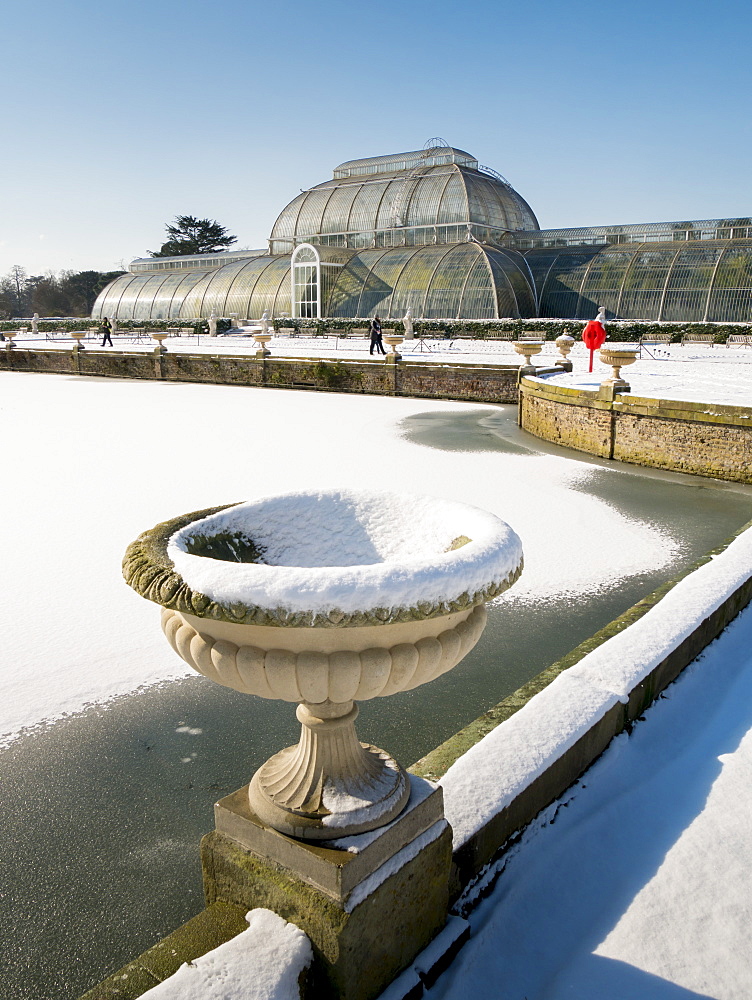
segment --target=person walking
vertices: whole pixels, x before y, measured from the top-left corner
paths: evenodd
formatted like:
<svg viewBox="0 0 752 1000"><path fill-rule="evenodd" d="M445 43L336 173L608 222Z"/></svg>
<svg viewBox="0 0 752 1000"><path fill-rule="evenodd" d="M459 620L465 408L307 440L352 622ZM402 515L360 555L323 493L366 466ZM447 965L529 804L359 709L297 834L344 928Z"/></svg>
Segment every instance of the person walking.
<svg viewBox="0 0 752 1000"><path fill-rule="evenodd" d="M380 318L377 314L371 322L370 329L370 345L369 354L373 355L375 347L378 353L386 355L382 340L382 330Z"/></svg>
<svg viewBox="0 0 752 1000"><path fill-rule="evenodd" d="M102 347L108 342L110 346L114 346L111 337L111 324L108 318L104 317L101 324L101 329L103 334Z"/></svg>

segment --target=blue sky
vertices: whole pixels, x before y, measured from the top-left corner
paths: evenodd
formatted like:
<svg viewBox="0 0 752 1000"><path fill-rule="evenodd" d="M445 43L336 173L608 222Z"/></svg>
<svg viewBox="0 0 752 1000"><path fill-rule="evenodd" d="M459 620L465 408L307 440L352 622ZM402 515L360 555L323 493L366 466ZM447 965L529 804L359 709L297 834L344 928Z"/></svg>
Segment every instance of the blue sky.
<svg viewBox="0 0 752 1000"><path fill-rule="evenodd" d="M485 0L466 5L438 0L258 3L253 0L133 0L129 3L43 0L13 5L0 16L4 140L0 160L0 276L16 262L35 275L50 269L111 269L162 245L165 223L180 213L216 219L239 237L237 247L263 247L277 214L301 189L327 179L341 160L421 148L429 137L441 136L505 175L549 227L752 215L750 182L752 63L748 53L752 8L748 2L609 2L529 0L525 5Z"/></svg>

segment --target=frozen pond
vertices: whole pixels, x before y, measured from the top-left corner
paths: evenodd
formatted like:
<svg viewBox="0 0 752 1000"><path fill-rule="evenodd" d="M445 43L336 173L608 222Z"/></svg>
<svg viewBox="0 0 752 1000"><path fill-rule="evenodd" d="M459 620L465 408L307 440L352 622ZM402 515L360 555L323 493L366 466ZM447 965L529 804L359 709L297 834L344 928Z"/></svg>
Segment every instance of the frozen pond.
<svg viewBox="0 0 752 1000"><path fill-rule="evenodd" d="M0 821L4 860L0 901L5 942L0 994L8 1000L75 998L202 907L198 841L212 826L212 802L245 782L269 754L298 739L293 706L241 696L198 677L183 677L142 689L27 734L2 751L4 807ZM589 465L588 475L570 485L567 503L546 513L557 527L549 543L551 564L562 558L555 534L569 536L588 497L677 541L671 555L611 586L546 599L500 602L491 608L487 631L463 665L423 689L362 704L358 735L387 748L405 764L417 759L752 518L752 489L605 463L540 442L518 429L514 407L439 407L414 401L399 425L404 441L418 454L477 456L490 471L505 456L521 461L565 456ZM609 560L608 540L601 531L591 543L602 548L599 559ZM580 524L582 560L587 563L587 533ZM150 609L153 631L158 631L155 609Z"/></svg>

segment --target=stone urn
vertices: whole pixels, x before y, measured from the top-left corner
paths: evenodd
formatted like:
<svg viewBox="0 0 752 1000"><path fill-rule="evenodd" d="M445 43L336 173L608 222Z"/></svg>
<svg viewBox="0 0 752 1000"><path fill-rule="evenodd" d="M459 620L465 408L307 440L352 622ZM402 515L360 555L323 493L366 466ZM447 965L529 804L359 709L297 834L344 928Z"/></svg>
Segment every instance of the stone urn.
<svg viewBox="0 0 752 1000"><path fill-rule="evenodd" d="M637 358L639 347L619 347L601 346L599 353L600 361L612 367L612 376L600 384L611 388L616 391L631 391L630 385L620 375L621 368L634 363Z"/></svg>
<svg viewBox="0 0 752 1000"><path fill-rule="evenodd" d="M187 514L145 531L127 550L123 565L125 579L138 593L162 606L162 627L173 648L189 665L215 682L245 693L295 703L302 728L299 743L272 756L255 774L249 788L250 807L264 824L289 835L310 840L328 840L377 828L396 818L410 797L405 772L387 752L358 740L354 726L359 701L414 689L455 667L479 639L486 621L485 602L510 587L522 570L521 542L511 528L492 514L461 503L425 497L367 491L331 490L295 493Z"/></svg>
<svg viewBox="0 0 752 1000"><path fill-rule="evenodd" d="M383 339L390 348L388 356L391 360L399 360L402 356L397 352L397 347L402 344L405 338L402 334L392 333L394 334L384 334Z"/></svg>
<svg viewBox="0 0 752 1000"><path fill-rule="evenodd" d="M513 342L514 350L519 354L524 356L526 363L522 366L523 370L529 368L534 368L531 362L531 357L538 354L543 350L544 340L522 340Z"/></svg>
<svg viewBox="0 0 752 1000"><path fill-rule="evenodd" d="M574 346L575 340L566 330L563 334L556 338L555 343L561 356L555 360L555 364L570 364L569 355Z"/></svg>
<svg viewBox="0 0 752 1000"><path fill-rule="evenodd" d="M73 350L83 350L84 348L83 339L87 336L86 331L72 331L71 336L75 341L74 345Z"/></svg>
<svg viewBox="0 0 752 1000"><path fill-rule="evenodd" d="M251 332L254 340L257 344L259 348L256 353L256 357L268 357L271 353L268 349L267 345L272 338L273 334L268 332L264 327L252 327Z"/></svg>
<svg viewBox="0 0 752 1000"><path fill-rule="evenodd" d="M163 353L167 350L164 346L163 341L168 337L168 333L163 331L153 331L150 335L157 343L157 348L155 348L155 353Z"/></svg>

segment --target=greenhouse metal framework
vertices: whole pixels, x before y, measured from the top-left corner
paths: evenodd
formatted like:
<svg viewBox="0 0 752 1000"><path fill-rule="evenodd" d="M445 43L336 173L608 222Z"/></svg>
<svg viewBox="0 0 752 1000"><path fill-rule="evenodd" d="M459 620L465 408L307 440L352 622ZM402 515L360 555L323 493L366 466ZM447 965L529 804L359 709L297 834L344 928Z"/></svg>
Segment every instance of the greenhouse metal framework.
<svg viewBox="0 0 752 1000"><path fill-rule="evenodd" d="M480 165L473 155L432 139L423 150L347 161L334 168L333 178L300 193L279 213L266 249L169 258L139 258L98 296L92 315L120 320L188 322L213 315L258 320L265 311L272 318L366 318L378 313L383 319L401 319L409 309L415 319L462 320L545 317L588 319L603 305L609 318L686 321L750 321L752 317L752 218L611 226L542 231L531 208L500 173Z"/></svg>

